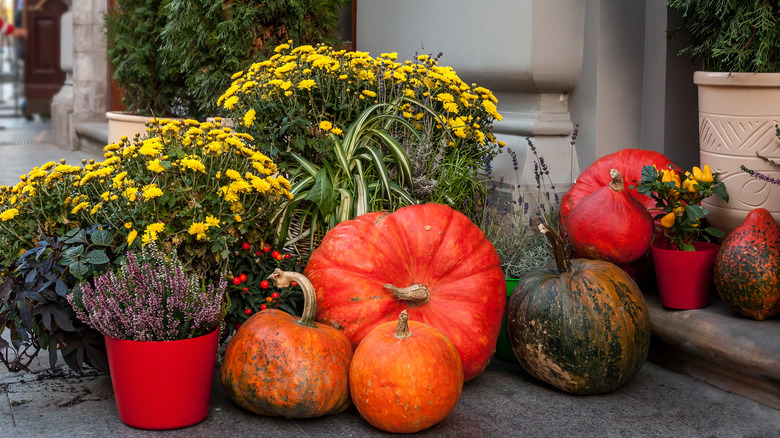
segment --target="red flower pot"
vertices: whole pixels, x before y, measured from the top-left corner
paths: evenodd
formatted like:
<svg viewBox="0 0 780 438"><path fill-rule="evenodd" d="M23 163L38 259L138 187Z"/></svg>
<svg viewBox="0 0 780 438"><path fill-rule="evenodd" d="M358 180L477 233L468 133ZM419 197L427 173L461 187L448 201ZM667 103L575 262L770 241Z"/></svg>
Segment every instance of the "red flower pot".
<svg viewBox="0 0 780 438"><path fill-rule="evenodd" d="M661 240L653 243L651 249L658 285L661 304L665 307L675 309L695 309L708 307L713 280L715 260L719 249L719 244L704 242L694 242L695 251L679 251L669 242Z"/></svg>
<svg viewBox="0 0 780 438"><path fill-rule="evenodd" d="M157 342L149 342L115 339L105 335L105 340L111 377L120 418L126 425L143 429L174 429L193 425L205 419L208 414L218 340L218 329L209 334L192 339Z"/></svg>

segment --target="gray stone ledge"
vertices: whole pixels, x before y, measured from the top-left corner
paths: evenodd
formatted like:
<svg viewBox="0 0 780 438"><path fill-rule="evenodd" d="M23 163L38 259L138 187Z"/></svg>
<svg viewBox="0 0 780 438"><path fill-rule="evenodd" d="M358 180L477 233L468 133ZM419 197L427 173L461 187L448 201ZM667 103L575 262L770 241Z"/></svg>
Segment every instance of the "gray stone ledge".
<svg viewBox="0 0 780 438"><path fill-rule="evenodd" d="M714 298L708 308L693 310L670 310L662 307L657 295L647 295L647 300L652 326L652 339L650 359L670 369L704 381L722 389L739 394L780 410L780 321L776 318L763 321L754 321L731 312L724 304Z"/></svg>

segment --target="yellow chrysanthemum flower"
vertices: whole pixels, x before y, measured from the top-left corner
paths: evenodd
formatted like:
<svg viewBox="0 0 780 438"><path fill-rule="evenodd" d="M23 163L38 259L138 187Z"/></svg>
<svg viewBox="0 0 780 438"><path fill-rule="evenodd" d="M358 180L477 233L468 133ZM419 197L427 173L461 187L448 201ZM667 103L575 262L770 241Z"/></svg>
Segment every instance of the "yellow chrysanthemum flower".
<svg viewBox="0 0 780 438"><path fill-rule="evenodd" d="M185 169L189 169L203 173L207 172L206 171L205 166L195 155L190 157L186 157L181 159L179 163L181 168Z"/></svg>
<svg viewBox="0 0 780 438"><path fill-rule="evenodd" d="M128 222L124 224L124 227L127 229L131 229L132 227L132 222Z"/></svg>
<svg viewBox="0 0 780 438"><path fill-rule="evenodd" d="M224 108L229 109L233 109L238 102L238 100L239 100L237 96L231 96L230 98L226 99L224 104Z"/></svg>
<svg viewBox="0 0 780 438"><path fill-rule="evenodd" d="M244 118L244 126L249 127L253 125L256 117L256 112L254 108L251 108L245 113Z"/></svg>
<svg viewBox="0 0 780 438"><path fill-rule="evenodd" d="M161 222L157 222L149 225L145 228L145 233L161 233L163 230L164 232L165 224Z"/></svg>
<svg viewBox="0 0 780 438"><path fill-rule="evenodd" d="M160 164L160 160L158 159L153 159L155 160L151 160L148 164L146 168L156 173L161 173L165 171L165 168Z"/></svg>
<svg viewBox="0 0 780 438"><path fill-rule="evenodd" d="M82 202L77 205L71 210L71 214L76 214L80 211L85 208L89 206L88 202L84 201L86 202Z"/></svg>
<svg viewBox="0 0 780 438"><path fill-rule="evenodd" d="M210 215L206 217L206 224L210 227L219 227L220 225L220 220L215 217L211 215Z"/></svg>
<svg viewBox="0 0 780 438"><path fill-rule="evenodd" d="M368 97L372 97L370 98L376 97L376 93L374 91L370 90L362 90L362 94Z"/></svg>
<svg viewBox="0 0 780 438"><path fill-rule="evenodd" d="M308 90L314 87L316 87L316 83L314 80L310 79L306 79L298 83L297 87L300 89L306 89Z"/></svg>
<svg viewBox="0 0 780 438"><path fill-rule="evenodd" d="M240 173L235 170L231 169L227 169L225 172L225 175L231 179L236 180L242 179Z"/></svg>
<svg viewBox="0 0 780 438"><path fill-rule="evenodd" d="M333 126L331 122L324 120L326 121L321 121L319 124L319 128L327 132L331 130Z"/></svg>
<svg viewBox="0 0 780 438"><path fill-rule="evenodd" d="M205 233L208 231L208 225L202 222L194 222L188 229L188 233L191 235L196 235L196 240L202 240L207 237Z"/></svg>
<svg viewBox="0 0 780 438"><path fill-rule="evenodd" d="M14 219L19 213L18 209L14 208L10 208L2 213L0 213L0 218L3 222Z"/></svg>
<svg viewBox="0 0 780 438"><path fill-rule="evenodd" d="M336 135L340 135L344 132L340 129L341 128L336 127L332 128L331 132Z"/></svg>
<svg viewBox="0 0 780 438"><path fill-rule="evenodd" d="M127 241L128 245L131 245L136 238L138 233L137 232L136 230L131 230L127 237Z"/></svg>
<svg viewBox="0 0 780 438"><path fill-rule="evenodd" d="M143 197L146 199L151 199L162 196L163 192L154 182L144 187L143 192Z"/></svg>

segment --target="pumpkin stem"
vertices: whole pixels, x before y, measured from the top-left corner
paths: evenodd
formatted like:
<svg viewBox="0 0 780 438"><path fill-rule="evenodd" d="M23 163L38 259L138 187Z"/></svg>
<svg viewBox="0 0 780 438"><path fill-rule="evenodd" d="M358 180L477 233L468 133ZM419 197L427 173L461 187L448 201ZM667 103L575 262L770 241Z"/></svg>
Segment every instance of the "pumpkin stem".
<svg viewBox="0 0 780 438"><path fill-rule="evenodd" d="M562 238L554 229L546 227L545 225L540 223L538 228L548 239L553 249L554 256L559 274L569 273L573 270L571 261L565 250L565 245Z"/></svg>
<svg viewBox="0 0 780 438"><path fill-rule="evenodd" d="M398 323L394 337L398 339L403 339L412 336L412 334L408 326L408 314L405 310L401 312L399 318Z"/></svg>
<svg viewBox="0 0 780 438"><path fill-rule="evenodd" d="M316 312L316 295L314 287L307 277L300 273L292 271L286 271L276 268L272 274L267 277L272 280L276 287L288 287L295 281L302 288L304 299L304 306L301 318L298 322L301 325L308 327L316 327L314 320Z"/></svg>
<svg viewBox="0 0 780 438"><path fill-rule="evenodd" d="M610 188L615 192L619 192L623 191L625 187L623 178L620 172L615 169L610 169L610 176L612 180L610 184Z"/></svg>
<svg viewBox="0 0 780 438"><path fill-rule="evenodd" d="M403 288L398 288L391 284L385 284L384 287L392 291L394 295L397 299L409 302L416 305L422 305L426 303L430 300L430 292L423 284L416 284Z"/></svg>

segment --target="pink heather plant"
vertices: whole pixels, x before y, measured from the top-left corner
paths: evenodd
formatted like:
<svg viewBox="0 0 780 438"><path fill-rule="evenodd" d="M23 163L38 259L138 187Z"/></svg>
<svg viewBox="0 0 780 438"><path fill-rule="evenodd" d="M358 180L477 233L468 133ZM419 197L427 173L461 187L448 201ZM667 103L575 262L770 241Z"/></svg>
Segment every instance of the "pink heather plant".
<svg viewBox="0 0 780 438"><path fill-rule="evenodd" d="M102 275L95 276L92 284L86 282L81 285L81 300L69 293L68 299L78 318L98 331L112 338L141 341L165 341L186 339L203 335L215 330L223 317L223 304L227 283L224 277L220 279L218 285L211 284L207 286L197 274L186 275L182 263L175 255L170 258L166 257L153 243L142 249L140 257L128 251L127 259L116 272L109 271Z"/></svg>

